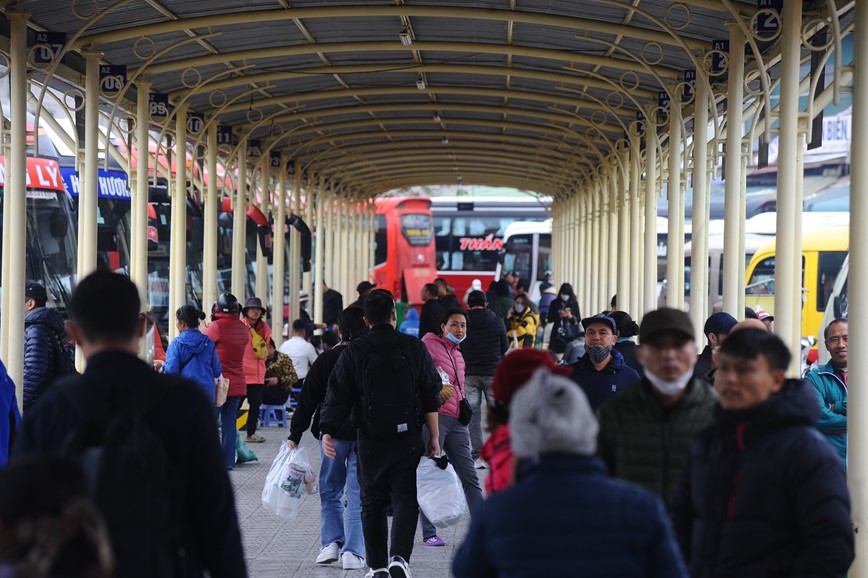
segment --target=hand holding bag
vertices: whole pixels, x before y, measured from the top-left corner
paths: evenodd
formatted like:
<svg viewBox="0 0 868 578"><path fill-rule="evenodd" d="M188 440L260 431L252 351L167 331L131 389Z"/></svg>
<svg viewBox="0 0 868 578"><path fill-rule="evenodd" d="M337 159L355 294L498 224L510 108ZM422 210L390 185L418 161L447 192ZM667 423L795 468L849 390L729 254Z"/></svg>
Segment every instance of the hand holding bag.
<svg viewBox="0 0 868 578"><path fill-rule="evenodd" d="M432 524L440 528L451 526L459 522L463 515L466 503L462 487L453 466L449 464L442 470L434 459L423 456L416 471L417 489L417 500L421 510Z"/></svg>

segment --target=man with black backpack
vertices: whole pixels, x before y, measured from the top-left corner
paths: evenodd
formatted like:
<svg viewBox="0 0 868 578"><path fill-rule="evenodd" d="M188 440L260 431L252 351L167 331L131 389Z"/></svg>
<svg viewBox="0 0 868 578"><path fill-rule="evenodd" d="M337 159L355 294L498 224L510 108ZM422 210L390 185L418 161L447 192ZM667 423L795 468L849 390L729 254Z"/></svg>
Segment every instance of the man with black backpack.
<svg viewBox="0 0 868 578"><path fill-rule="evenodd" d="M367 576L373 578L410 578L408 563L412 552L418 513L416 497L416 469L425 450L421 432L423 418L432 434L427 448L429 455L439 456L438 409L441 380L424 345L418 339L397 332L395 303L389 291L375 289L365 300L365 321L371 329L368 334L352 341L341 356L331 374L319 424L323 451L330 460L336 455L333 437L352 413L357 430L356 446L362 507L362 520L367 562L371 569ZM387 508L391 504L393 514L390 550L387 543Z"/></svg>
<svg viewBox="0 0 868 578"><path fill-rule="evenodd" d="M117 567L116 578L175 578L202 577L207 569L212 578L243 578L247 575L233 493L215 434L216 424L212 404L197 385L186 379L157 373L137 356L140 340L145 334L146 317L139 315L140 302L137 288L126 276L100 270L83 279L71 296L67 329L88 360L85 373L59 381L26 416L14 446L13 460L37 453L60 453L80 461L88 480L90 494L107 521Z"/></svg>
<svg viewBox="0 0 868 578"><path fill-rule="evenodd" d="M64 320L55 308L46 307L48 296L45 287L37 282L29 282L25 288L24 370L23 375L23 406L25 413L37 402L54 380L75 372L73 364L64 344L65 339Z"/></svg>

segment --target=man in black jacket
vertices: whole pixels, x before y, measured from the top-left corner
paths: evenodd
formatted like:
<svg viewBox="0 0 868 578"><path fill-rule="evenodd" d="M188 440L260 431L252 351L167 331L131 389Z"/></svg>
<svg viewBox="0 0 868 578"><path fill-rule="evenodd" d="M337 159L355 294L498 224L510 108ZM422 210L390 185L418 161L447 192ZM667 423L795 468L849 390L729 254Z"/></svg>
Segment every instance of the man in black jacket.
<svg viewBox="0 0 868 578"><path fill-rule="evenodd" d="M699 355L696 363L694 367L694 379L702 379L711 385L713 382L713 372L714 368L713 355L713 350L719 348L737 322L733 316L725 312L717 312L710 316L705 323L703 333L707 337L708 343Z"/></svg>
<svg viewBox="0 0 868 578"><path fill-rule="evenodd" d="M420 421L423 415L431 435L428 445L428 455L440 455L438 417L440 378L426 348L417 338L402 334L395 329L397 319L394 300L387 290L375 290L366 298L365 319L370 329L369 333L351 343L341 355L331 374L319 424L323 451L328 458L335 459L337 450L334 438L353 412L358 428L356 447L362 507L362 521L367 561L373 578L409 578L408 562L412 551L418 512L416 489L416 469L424 452ZM388 376L371 373L390 364L398 353L401 359ZM391 549L387 543L387 507L392 505ZM404 401L413 399L413 408L404 412ZM406 381L388 379L404 374Z"/></svg>
<svg viewBox="0 0 868 578"><path fill-rule="evenodd" d="M14 447L13 460L32 454L69 451L70 441L101 441L98 453L82 453L81 461L97 479L95 502L106 518L117 565L116 578L201 577L206 569L213 578L245 578L247 573L233 495L217 435L213 406L198 386L187 379L157 373L137 357L140 339L145 335L145 317L139 315L139 291L127 276L100 270L82 280L70 298L68 330L88 361L85 373L63 381L52 387L26 416ZM145 466L133 475L109 459L138 465L139 458L150 458ZM140 516L146 496L156 501L144 516ZM117 447L112 443L125 436L127 446Z"/></svg>
<svg viewBox="0 0 868 578"><path fill-rule="evenodd" d="M421 299L423 303L420 316L418 336L420 340L425 334L430 333L440 334L440 321L445 311L438 298L438 289L436 284L429 283L424 285L421 291Z"/></svg>
<svg viewBox="0 0 868 578"><path fill-rule="evenodd" d="M25 313L23 391L23 407L26 414L60 374L65 361L61 356L67 355L64 345L65 335L63 319L56 309L46 307L48 297L45 287L37 282L29 282L25 288Z"/></svg>
<svg viewBox="0 0 868 578"><path fill-rule="evenodd" d="M478 457L483 444L481 424L481 411L483 397L488 407L493 401L490 387L497 365L508 349L508 341L503 320L488 309L488 303L485 293L480 290L474 290L467 297L467 332L465 341L460 345L466 364L465 393L473 411L469 429L472 450L471 454L477 469L484 469L488 465Z"/></svg>
<svg viewBox="0 0 868 578"><path fill-rule="evenodd" d="M451 288L444 278L437 278L434 282L437 288L437 293L439 302L444 311L448 311L452 309L462 309L461 304Z"/></svg>
<svg viewBox="0 0 868 578"><path fill-rule="evenodd" d="M360 493L357 475L356 432L352 419L348 418L334 433L335 459L328 459L323 455L321 460L319 490L321 505L321 551L315 560L319 564L329 564L341 559L343 570L363 568L365 564L364 555L364 538L362 534ZM314 436L319 437L320 407L326 397L328 380L339 358L351 341L367 333L368 329L365 323L362 309L352 306L342 312L339 319L339 325L342 341L338 346L322 353L311 366L292 417L287 445L291 449L296 448L304 432L310 427ZM344 496L346 492L346 519L344 522Z"/></svg>
<svg viewBox="0 0 868 578"><path fill-rule="evenodd" d="M692 577L697 578L780 576L802 576L837 578L844 576L854 558L854 536L845 471L832 447L813 427L821 411L812 388L801 380L784 377L792 356L786 346L775 334L751 328L732 332L721 346L715 380L720 406L716 422L696 439L690 451L673 511L675 529Z"/></svg>

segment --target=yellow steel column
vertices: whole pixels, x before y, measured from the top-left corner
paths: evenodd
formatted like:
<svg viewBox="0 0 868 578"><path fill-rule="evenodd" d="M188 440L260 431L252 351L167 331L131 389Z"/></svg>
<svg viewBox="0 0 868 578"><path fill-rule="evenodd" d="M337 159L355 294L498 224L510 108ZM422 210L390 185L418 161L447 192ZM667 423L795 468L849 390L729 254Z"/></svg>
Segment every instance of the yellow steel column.
<svg viewBox="0 0 868 578"><path fill-rule="evenodd" d="M102 56L101 52L88 51L84 53L86 61L85 122L85 153L82 194L79 199L79 251L78 278L81 279L96 269L97 245L96 247L97 229L98 180L99 97L100 91L99 63Z"/></svg>
<svg viewBox="0 0 868 578"><path fill-rule="evenodd" d="M3 245L7 248L3 256L3 310L2 321L4 340L3 360L6 364L8 375L16 386L16 396L20 411L23 407L24 342L24 296L26 269L25 256L26 237L26 182L27 178L26 159L26 124L27 120L26 109L28 88L27 67L27 23L29 14L21 12L9 12L11 23L10 56L10 86L11 140L7 167L8 177L4 194L4 213L9 216L4 231ZM88 72L92 72L93 66L88 59ZM93 223L95 229L95 213Z"/></svg>
<svg viewBox="0 0 868 578"><path fill-rule="evenodd" d="M238 161L237 166L237 188L234 199L233 208L233 217L231 291L239 301L243 304L247 296L246 292L247 264L245 255L246 205L248 183L247 174L247 136L241 138L241 141L237 148Z"/></svg>
<svg viewBox="0 0 868 578"><path fill-rule="evenodd" d="M307 185L305 189L305 220L311 230L314 231L315 198L315 191L314 178L309 172L307 175ZM303 290L309 294L311 300L313 297L313 261L322 259L317 253L312 259L311 270L303 273Z"/></svg>
<svg viewBox="0 0 868 578"><path fill-rule="evenodd" d="M187 136L187 103L181 103L176 109L176 137L175 141L176 149L176 179L171 201L172 218L171 223L170 258L170 268L169 317L168 338L170 342L177 336L178 332L174 320L175 311L181 306L186 304L186 282L187 278L186 259L186 168Z"/></svg>
<svg viewBox="0 0 868 578"><path fill-rule="evenodd" d="M595 181L596 193L598 199L599 213L598 217L599 221L598 246L599 254L599 273L597 281L596 296L596 308L603 310L608 308L606 307L609 279L609 217L608 198L604 186L604 182L600 177Z"/></svg>
<svg viewBox="0 0 868 578"><path fill-rule="evenodd" d="M264 306L268 307L268 264L267 259L263 252L257 234L256 241L256 295L263 300ZM255 203L255 187L252 193L251 202L256 204L262 213L267 217L270 204L270 176L269 172L270 166L270 160L268 155L262 154L260 169L260 193L259 202ZM272 307L276 306L272 303Z"/></svg>
<svg viewBox="0 0 868 578"><path fill-rule="evenodd" d="M590 283L590 292L589 296L592 310L601 310L606 309L601 304L599 287L602 285L601 267L602 259L601 255L602 251L600 239L601 231L601 215L600 198L598 189L595 183L588 183L589 187L588 193L591 197L591 243L590 252L591 260Z"/></svg>
<svg viewBox="0 0 868 578"><path fill-rule="evenodd" d="M610 168L607 172L606 184L609 201L608 254L609 263L608 266L608 277L607 290L605 296L604 308L608 309L612 297L618 293L618 260L619 259L618 250L619 220L618 216L619 206L619 194L618 190L619 184L617 174L617 168Z"/></svg>
<svg viewBox="0 0 868 578"><path fill-rule="evenodd" d="M708 156L708 90L704 79L700 78L696 81L695 93L693 151L693 176L692 237L690 315L696 335L702 335L702 330L708 314L707 306L708 294L708 231L709 211L707 200L708 178L707 174Z"/></svg>
<svg viewBox="0 0 868 578"><path fill-rule="evenodd" d="M787 344L794 356L789 368L788 377L799 376L799 340L794 338L794 327L800 327L801 317L801 264L802 240L800 235L802 202L797 181L803 179L803 168L799 160L799 150L802 145L799 123L800 38L802 6L799 2L788 3L783 15L781 49L780 114L780 129L778 162L775 279L775 328L777 333Z"/></svg>
<svg viewBox="0 0 868 578"><path fill-rule="evenodd" d="M291 323L298 317L300 310L299 296L302 285L301 248L301 232L291 226L290 234L289 297L289 310L286 322ZM300 171L295 171L293 181L293 202L292 206L293 214L300 218L305 217L301 209L301 175ZM310 220L306 220L306 224L312 228L313 224ZM312 204L312 200L308 196L306 204ZM306 291L311 290L306 286Z"/></svg>
<svg viewBox="0 0 868 578"><path fill-rule="evenodd" d="M683 259L679 262L679 245L683 245L684 238L683 234L679 239L680 224L683 220L683 207L681 203L681 149L682 148L680 102L674 97L671 102L669 124L669 142L668 151L669 159L668 190L667 271L666 306L679 309L683 296L683 286L678 284L679 270L684 267Z"/></svg>
<svg viewBox="0 0 868 578"><path fill-rule="evenodd" d="M317 186L315 199L316 205L316 228L315 251L313 262L314 280L314 288L311 297L313 300L313 319L315 323L322 323L323 306L322 299L323 290L324 256L324 241L327 234L323 219L325 211L326 197L322 186ZM307 194L310 195L310 189Z"/></svg>
<svg viewBox="0 0 868 578"><path fill-rule="evenodd" d="M862 578L868 575L868 457L864 450L868 445L868 422L860 418L868 413L868 393L860 386L848 392L848 402L855 417L848 420L848 483L852 501L852 517L855 529L856 559L848 575L854 578ZM850 205L849 304L849 317L860 322L868 317L868 229L864 224L868 215L868 200L862 192L868 187L868 163L854 162L851 168L851 190ZM868 92L868 4L858 1L855 6L853 107L851 151L853 159L865 159L868 139L868 100L864 97ZM849 359L848 368L858 381L868 374L868 357L858 354ZM853 334L853 352L868 351L868 342L865 332L856 329Z"/></svg>
<svg viewBox="0 0 868 578"><path fill-rule="evenodd" d="M640 288L642 266L641 262L642 216L640 204L640 181L641 163L639 139L638 135L630 135L630 232L630 260L629 301L619 302L618 309L626 311L638 317L641 301Z"/></svg>
<svg viewBox="0 0 868 578"><path fill-rule="evenodd" d="M135 177L136 186L131 192L132 196L131 211L131 236L130 275L132 280L136 283L139 293L142 311L147 310L148 298L148 253L147 249L148 211L148 155L149 99L151 82L140 80L136 82L137 94L136 139L138 151L137 167Z"/></svg>
<svg viewBox="0 0 868 578"><path fill-rule="evenodd" d="M657 129L653 119L654 113L652 109L646 113L646 124L645 135L646 139L645 196L644 219L645 226L644 237L644 283L642 305L642 314L656 309L658 268L657 263L657 234L656 230L657 204Z"/></svg>
<svg viewBox="0 0 868 578"><path fill-rule="evenodd" d="M217 187L217 122L212 122L208 129L206 158L208 178L204 207L203 278L203 308L206 313L210 313L210 308L216 301L218 293L217 280L217 251L218 237L217 233L218 205L219 199Z"/></svg>
<svg viewBox="0 0 868 578"><path fill-rule="evenodd" d="M629 153L625 152L620 156L618 172L620 176L618 194L619 198L618 219L618 265L617 298L616 309L624 309L630 305L630 266L631 262L630 255L630 232L629 228L630 220L630 190Z"/></svg>
<svg viewBox="0 0 868 578"><path fill-rule="evenodd" d="M284 294L286 266L286 236L285 231L287 198L286 183L286 159L281 157L278 170L278 178L276 194L277 200L276 214L273 229L274 234L273 255L273 273L271 301L272 305L272 315L271 324L273 338L277 347L283 342L282 331L284 320Z"/></svg>
<svg viewBox="0 0 868 578"><path fill-rule="evenodd" d="M729 23L730 41L730 49L728 59L728 77L726 142L725 193L724 209L725 215L723 267L723 310L732 314L741 319L743 315L743 304L739 306L739 294L744 294L744 274L739 275L739 265L743 266L745 259L743 248L742 218L740 212L741 203L742 161L743 114L745 52L744 48L745 38L740 26L736 23Z"/></svg>

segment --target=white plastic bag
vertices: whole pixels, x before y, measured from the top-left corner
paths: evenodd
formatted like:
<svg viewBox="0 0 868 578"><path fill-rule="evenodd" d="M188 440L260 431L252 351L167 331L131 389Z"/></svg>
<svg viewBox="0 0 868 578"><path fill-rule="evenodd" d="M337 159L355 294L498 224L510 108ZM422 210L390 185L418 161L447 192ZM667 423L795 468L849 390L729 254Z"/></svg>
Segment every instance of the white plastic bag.
<svg viewBox="0 0 868 578"><path fill-rule="evenodd" d="M417 501L421 510L432 524L441 528L450 526L459 522L465 510L466 502L462 487L458 477L451 463L444 469L440 469L432 458L422 457L416 473L417 485Z"/></svg>
<svg viewBox="0 0 868 578"><path fill-rule="evenodd" d="M229 386L229 380L221 374L215 380L215 405L220 408L225 402L227 398Z"/></svg>
<svg viewBox="0 0 868 578"><path fill-rule="evenodd" d="M283 443L273 462L266 479L262 494L262 505L279 517L291 521L297 517L301 500L304 495L316 493L318 489L317 477L310 465L306 448L298 448L291 450Z"/></svg>

